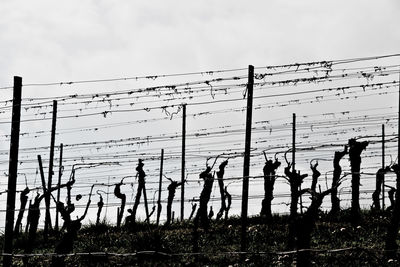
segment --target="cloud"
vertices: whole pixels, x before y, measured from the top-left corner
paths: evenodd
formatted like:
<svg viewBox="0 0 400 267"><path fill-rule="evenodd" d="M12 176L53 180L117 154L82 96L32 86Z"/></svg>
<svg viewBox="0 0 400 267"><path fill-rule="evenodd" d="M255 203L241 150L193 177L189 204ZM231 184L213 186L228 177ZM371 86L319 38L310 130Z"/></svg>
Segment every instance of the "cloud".
<svg viewBox="0 0 400 267"><path fill-rule="evenodd" d="M170 1L86 1L56 2L48 1L37 1L30 3L19 1L5 1L1 8L2 14L0 28L3 38L1 49L2 58L7 64L0 75L0 84L9 84L9 76L19 73L31 81L59 79L75 79L124 73L196 70L206 68L237 67L249 64L270 64L340 57L347 57L383 53L396 50L399 39L390 25L397 25L399 21L397 14L398 6L395 1L378 2L374 1L346 1L322 2L314 0L306 1L204 1L200 2Z"/></svg>

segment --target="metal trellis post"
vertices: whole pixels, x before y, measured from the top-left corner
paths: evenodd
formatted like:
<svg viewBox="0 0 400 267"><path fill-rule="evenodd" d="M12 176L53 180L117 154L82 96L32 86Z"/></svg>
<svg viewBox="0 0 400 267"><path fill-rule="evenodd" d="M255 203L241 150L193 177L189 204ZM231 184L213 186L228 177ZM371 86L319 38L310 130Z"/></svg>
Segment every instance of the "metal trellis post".
<svg viewBox="0 0 400 267"><path fill-rule="evenodd" d="M14 217L15 207L16 189L18 166L19 137L20 131L21 100L22 88L22 78L14 75L13 102L11 129L10 156L9 161L8 188L7 197L6 218L5 225L4 248L4 253L12 253L13 249L13 237ZM7 267L12 265L12 256L3 256L3 266Z"/></svg>
<svg viewBox="0 0 400 267"><path fill-rule="evenodd" d="M184 209L185 189L185 183L184 185L185 177L185 160L186 140L186 104L181 105L183 109L182 122L182 153L181 172L181 183L182 181L181 190L181 221L185 220L184 219Z"/></svg>
<svg viewBox="0 0 400 267"><path fill-rule="evenodd" d="M160 164L160 168L159 185L158 199L157 203L158 207L157 212L157 222L156 220L157 225L159 225L159 221L161 212L161 198L162 184L163 166L164 153L164 149L161 149L161 156L160 160L161 160Z"/></svg>
<svg viewBox="0 0 400 267"><path fill-rule="evenodd" d="M254 67L251 65L249 65L248 73L247 96L246 126L245 147L244 159L243 176L242 200L241 223L241 251L247 251L247 225L248 203L248 193L249 183L250 161L251 138L252 116L253 95L254 75Z"/></svg>
<svg viewBox="0 0 400 267"><path fill-rule="evenodd" d="M50 154L49 162L48 177L48 182L47 187L50 191L51 185L52 187L53 166L54 155L55 133L56 129L57 107L57 101L54 100L53 103L52 124L51 133ZM52 226L50 212L50 195L46 195L45 197L46 207L46 215L45 219L44 234L46 238L49 230L50 229L52 229Z"/></svg>
<svg viewBox="0 0 400 267"><path fill-rule="evenodd" d="M61 143L60 145L60 149L59 166L58 184L57 197L57 203L60 201L60 190L61 180L63 169L62 163L63 151L63 143ZM59 228L59 212L58 207L56 204L56 210L55 227L55 228L57 232Z"/></svg>

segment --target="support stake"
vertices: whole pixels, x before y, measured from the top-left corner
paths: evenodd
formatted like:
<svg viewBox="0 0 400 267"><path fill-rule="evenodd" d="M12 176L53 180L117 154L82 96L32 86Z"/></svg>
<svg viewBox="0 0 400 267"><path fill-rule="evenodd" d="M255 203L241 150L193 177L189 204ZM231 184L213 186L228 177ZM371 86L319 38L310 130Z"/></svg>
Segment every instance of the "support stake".
<svg viewBox="0 0 400 267"><path fill-rule="evenodd" d="M60 190L61 180L63 169L62 163L63 151L63 143L60 144L60 149L59 166L59 170L58 183L58 187L59 187L57 191L57 203L60 201ZM57 232L59 228L59 212L58 207L56 204L56 211L55 228Z"/></svg>
<svg viewBox="0 0 400 267"><path fill-rule="evenodd" d="M162 207L161 204L161 199L162 183L163 167L164 153L164 149L161 149L161 156L160 161L161 159L160 165L160 169L159 184L158 199L157 203L158 207L157 212L157 220L156 222L158 227L159 223L159 221Z"/></svg>
<svg viewBox="0 0 400 267"><path fill-rule="evenodd" d="M47 187L49 190L52 186L53 166L54 155L55 135L56 128L57 108L57 101L54 100L53 103L52 124L51 134L50 153L49 163L48 176L48 183ZM48 231L52 229L52 226L50 214L50 195L45 196L46 208L46 213L44 231L46 237L48 232Z"/></svg>
<svg viewBox="0 0 400 267"><path fill-rule="evenodd" d="M242 202L241 221L241 251L246 253L247 249L247 225L248 203L248 193L249 183L250 161L251 138L252 116L253 95L254 75L254 67L251 65L249 65L248 73L247 96L246 126L245 147L244 159L243 176Z"/></svg>
<svg viewBox="0 0 400 267"><path fill-rule="evenodd" d="M4 246L3 252L12 254L13 250L13 237L14 217L15 207L16 189L18 166L19 137L20 131L21 100L22 88L22 78L14 75L13 102L11 129L10 156L9 163L8 186L7 198L6 215L5 227ZM12 256L3 256L3 266L8 267L12 265Z"/></svg>
<svg viewBox="0 0 400 267"><path fill-rule="evenodd" d="M185 220L184 219L184 209L185 189L185 183L184 185L185 178L185 157L186 137L186 104L183 104L182 106L183 110L182 121L182 154L181 173L181 184L182 182L181 191L181 221Z"/></svg>

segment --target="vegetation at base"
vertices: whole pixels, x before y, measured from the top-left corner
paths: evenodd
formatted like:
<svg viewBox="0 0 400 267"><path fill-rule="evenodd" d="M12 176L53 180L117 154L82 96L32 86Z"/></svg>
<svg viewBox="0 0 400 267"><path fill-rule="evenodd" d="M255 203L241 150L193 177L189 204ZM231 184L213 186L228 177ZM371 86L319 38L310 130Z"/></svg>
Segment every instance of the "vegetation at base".
<svg viewBox="0 0 400 267"><path fill-rule="evenodd" d="M110 225L104 221L97 226L93 224L83 226L74 245L74 253L83 252L132 253L139 251L156 251L161 253L145 253L134 256L70 256L65 259L66 266L217 266L291 266L296 263L296 254L278 254L273 252L287 251L287 245L289 216L274 215L268 224L262 217L249 217L248 238L248 249L250 253L243 256L231 252L240 252L240 238L241 222L239 217L231 217L227 220L212 221L208 231L199 228L199 249L201 253L197 255L191 255L183 254L192 252L192 243L193 221L175 222L167 227L138 222L131 228L124 227L120 228ZM385 238L390 218L389 213L383 213L366 211L362 212L362 220L359 226L352 227L350 211L344 210L337 217L331 218L328 214L320 213L312 236L311 245L312 249L330 250L339 248L356 247L360 249L332 253L326 252L311 252L312 265L319 266L336 266L345 264L345 266L395 266L399 264L395 259L386 258L383 251L385 246ZM52 253L60 237L59 233L52 233L46 243L42 237L42 232L38 232L38 237L33 253ZM27 237L23 232L14 243L14 253L23 253ZM29 264L40 266L49 266L51 262L51 257L38 257L29 258ZM14 257L13 264L17 266L23 266L23 259ZM264 254L258 252L272 252ZM179 255L166 255L184 253Z"/></svg>

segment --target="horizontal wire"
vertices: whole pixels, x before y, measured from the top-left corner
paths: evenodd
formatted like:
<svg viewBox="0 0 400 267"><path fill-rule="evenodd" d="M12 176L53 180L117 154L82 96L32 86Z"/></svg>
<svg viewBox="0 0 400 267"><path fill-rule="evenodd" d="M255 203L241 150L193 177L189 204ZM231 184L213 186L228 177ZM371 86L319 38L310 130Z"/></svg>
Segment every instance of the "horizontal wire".
<svg viewBox="0 0 400 267"><path fill-rule="evenodd" d="M148 108L124 109L114 110L106 110L102 112L95 112L91 113L61 116L56 119L69 119L83 117L96 116L101 115L105 117L109 114L125 112L129 112L146 111L148 112L152 110L164 110L167 108L181 107L183 104L174 104L172 105L160 106ZM263 96L257 96L252 99L262 99L274 97L293 95L314 93L317 92L322 92L327 89L318 89L314 90L311 90L294 93L286 93L278 94ZM243 98L236 98L234 99L229 99L200 102L186 103L187 106L199 105L203 105L223 103L241 101L243 101ZM49 117L48 118L32 119L20 120L20 122L31 122L49 120L53 118ZM12 121L0 121L0 124L8 124L12 123ZM396 84L399 82L397 81L392 82L392 84Z"/></svg>
<svg viewBox="0 0 400 267"><path fill-rule="evenodd" d="M23 86L27 87L32 86L41 86L64 85L69 85L83 83L96 83L103 82L124 81L128 80L149 79L154 79L164 77L170 77L192 75L201 75L227 72L238 71L243 71L248 69L246 68L233 68L235 69L216 70L208 71L192 72L171 74L149 75L142 76L124 77L102 79L82 80L62 82L55 82L33 83L24 84ZM264 68L269 69L279 68L298 67L304 65L312 66L313 65L319 65L331 67L332 65L345 64L357 62L381 59L400 56L400 54L390 54L377 56L367 57L363 57L347 59L343 59L326 61L321 61L307 62L297 63L278 65L274 65L262 67L256 67L256 69ZM12 89L14 86L4 86L0 88L1 89Z"/></svg>
<svg viewBox="0 0 400 267"><path fill-rule="evenodd" d="M307 252L324 253L328 254L333 253L340 253L348 251L360 251L385 253L386 252L399 252L399 249L393 250L389 250L365 247L358 247L350 247L331 249L303 249L284 251L241 251L211 252L188 252L170 253L158 251L141 251L121 253L113 252L77 252L64 254L50 253L33 253L29 254L19 253L1 253L0 256L9 256L17 258L36 257L66 257L89 256L123 257L130 257L143 255L160 256L170 257L185 256L189 256L210 255L215 256L250 255L277 255L275 256L297 254L303 252Z"/></svg>
<svg viewBox="0 0 400 267"><path fill-rule="evenodd" d="M345 92L345 90L353 89L358 88L362 88L364 92L369 91L365 88L372 88L369 90L378 90L378 88L373 88L378 86L380 90L383 87L387 89L396 86L398 82L393 81L391 82L386 82L370 84L363 84L341 87L325 88L316 90L308 91L291 92L283 94L276 94L265 96L259 96L255 99L270 97L278 97L292 95L313 93L320 92L338 91ZM165 109L169 107L181 106L183 104L176 104L172 105L161 106L146 108L147 107L132 109L128 110L135 111L142 111L144 110L149 111L154 108L158 109L162 108ZM80 108L65 110L58 110L58 115L60 112L71 111L77 111L82 112L83 110L96 109L104 109L104 107L98 106L91 108ZM41 115L52 114L52 110L47 112L36 113L35 116ZM131 107L131 104L114 104L115 106L120 107L127 106ZM95 113L97 115L106 113L104 112L110 113L114 112L110 109L103 112ZM290 100L295 104L300 104L299 100ZM259 87L262 89L267 89L272 87ZM188 106L195 104L193 103L187 103ZM242 100L242 98L237 99L235 101ZM82 113L78 116L85 116ZM230 99L226 99L227 102ZM106 106L109 106L106 102ZM274 103L277 105L277 102ZM337 96L337 94L334 95Z"/></svg>

